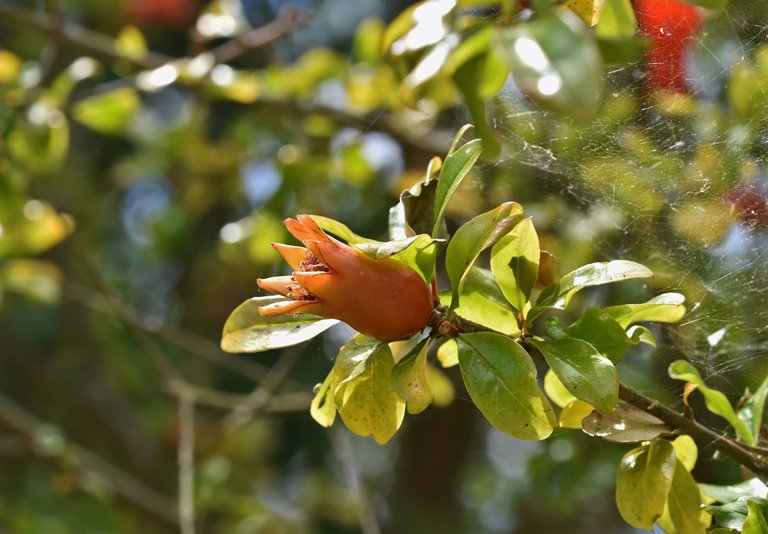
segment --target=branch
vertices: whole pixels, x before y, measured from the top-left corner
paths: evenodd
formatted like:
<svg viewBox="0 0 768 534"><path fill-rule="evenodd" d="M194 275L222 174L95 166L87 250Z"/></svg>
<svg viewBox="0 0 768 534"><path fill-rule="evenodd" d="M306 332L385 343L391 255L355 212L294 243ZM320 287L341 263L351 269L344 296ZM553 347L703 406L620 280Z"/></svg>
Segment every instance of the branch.
<svg viewBox="0 0 768 534"><path fill-rule="evenodd" d="M181 534L195 534L195 495L194 464L195 426L195 405L193 397L187 394L183 394L178 396L179 439L177 455L179 468L178 473L178 484L179 488L178 509L179 521Z"/></svg>
<svg viewBox="0 0 768 534"><path fill-rule="evenodd" d="M299 11L295 9L288 9L282 16L265 25L251 30L246 33L220 45L212 50L216 63L227 63L232 61L251 50L263 47L292 32L300 20Z"/></svg>
<svg viewBox="0 0 768 534"><path fill-rule="evenodd" d="M88 449L65 438L63 455L67 455L73 460L72 464L78 466L85 471L91 471L97 474L110 483L112 488L116 493L148 513L171 525L177 525L177 519L173 511L175 507L174 501L130 474L112 465ZM39 436L41 431L53 425L42 421L14 402L0 391L0 418L11 428L33 441Z"/></svg>
<svg viewBox="0 0 768 534"><path fill-rule="evenodd" d="M119 52L115 46L115 40L103 34L91 31L79 25L62 20L57 16L50 16L10 4L4 1L0 0L0 23L10 23L27 27L51 37L55 40L80 50L102 58L122 60L142 69L154 69L174 60L174 58L155 52L149 51L143 56L139 58L126 55Z"/></svg>
<svg viewBox="0 0 768 534"><path fill-rule="evenodd" d="M620 383L619 392L619 397L626 402L662 420L674 428L689 435L701 444L709 445L761 476L768 477L768 451L753 447L748 447L693 420L625 385Z"/></svg>

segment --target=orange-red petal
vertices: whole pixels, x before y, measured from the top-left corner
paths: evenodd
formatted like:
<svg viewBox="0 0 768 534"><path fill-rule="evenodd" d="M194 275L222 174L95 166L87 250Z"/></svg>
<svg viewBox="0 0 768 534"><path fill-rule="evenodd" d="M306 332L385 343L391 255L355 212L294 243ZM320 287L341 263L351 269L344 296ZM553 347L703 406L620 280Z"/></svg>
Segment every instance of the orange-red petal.
<svg viewBox="0 0 768 534"><path fill-rule="evenodd" d="M290 233L297 239L302 242L309 240L324 240L328 239L327 235L310 219L309 220L311 224L306 224L305 221L309 216L300 215L296 217L300 220L289 219L284 220L284 224Z"/></svg>
<svg viewBox="0 0 768 534"><path fill-rule="evenodd" d="M273 242L271 245L291 267L294 270L298 269L301 262L308 251L308 248L288 245Z"/></svg>
<svg viewBox="0 0 768 534"><path fill-rule="evenodd" d="M300 313L302 307L310 305L314 303L314 301L301 301L287 300L263 306L258 308L259 313L263 316L268 317L287 315L293 313Z"/></svg>
<svg viewBox="0 0 768 534"><path fill-rule="evenodd" d="M277 276L264 279L259 278L257 281L258 286L261 288L274 293L286 296L289 291L289 285L294 282L291 276Z"/></svg>
<svg viewBox="0 0 768 534"><path fill-rule="evenodd" d="M315 272L302 272L296 271L294 275L296 281L313 295L322 300L328 293L328 289L333 287L335 274L331 272L313 271ZM343 292L347 290L342 286L336 286L336 291Z"/></svg>

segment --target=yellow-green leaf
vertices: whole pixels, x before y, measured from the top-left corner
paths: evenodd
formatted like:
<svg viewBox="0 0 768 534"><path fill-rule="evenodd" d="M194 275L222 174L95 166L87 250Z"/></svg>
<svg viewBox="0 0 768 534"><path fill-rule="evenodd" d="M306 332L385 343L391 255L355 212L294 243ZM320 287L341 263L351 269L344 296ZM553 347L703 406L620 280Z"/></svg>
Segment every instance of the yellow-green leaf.
<svg viewBox="0 0 768 534"><path fill-rule="evenodd" d="M96 95L80 101L73 106L72 112L76 120L94 130L104 134L117 135L125 132L129 124L142 105L136 89L129 87L124 87L113 91Z"/></svg>
<svg viewBox="0 0 768 534"><path fill-rule="evenodd" d="M330 371L323 383L319 385L310 406L310 414L313 419L322 426L329 427L333 424L336 414L336 408L333 397L333 370Z"/></svg>
<svg viewBox="0 0 768 534"><path fill-rule="evenodd" d="M704 534L707 525L702 522L701 503L700 491L695 481L682 462L677 462L674 471L674 475L664 507L663 515L656 521L666 534Z"/></svg>

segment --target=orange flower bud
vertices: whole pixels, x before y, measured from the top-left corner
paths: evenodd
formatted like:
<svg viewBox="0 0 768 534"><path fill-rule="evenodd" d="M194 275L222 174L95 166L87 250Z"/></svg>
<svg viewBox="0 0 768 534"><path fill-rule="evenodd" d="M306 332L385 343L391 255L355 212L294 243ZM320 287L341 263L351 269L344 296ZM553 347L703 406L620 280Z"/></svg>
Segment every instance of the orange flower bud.
<svg viewBox="0 0 768 534"><path fill-rule="evenodd" d="M294 270L293 275L258 279L258 286L268 291L286 296L288 300L261 307L258 311L264 316L275 316L296 313L307 313L341 320L365 335L385 341L402 339L423 329L429 321L433 310L430 288L416 272L401 262L392 258L374 259L326 234L309 215L298 215L297 220L287 219L283 222L291 234L303 243L304 248L276 243L271 244Z"/></svg>

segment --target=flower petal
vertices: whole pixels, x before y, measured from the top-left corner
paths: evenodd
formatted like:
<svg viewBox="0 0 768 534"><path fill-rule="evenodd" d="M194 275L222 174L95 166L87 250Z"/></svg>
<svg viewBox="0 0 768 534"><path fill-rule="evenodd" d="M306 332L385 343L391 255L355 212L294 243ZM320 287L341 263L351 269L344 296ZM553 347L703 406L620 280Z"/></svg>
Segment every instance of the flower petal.
<svg viewBox="0 0 768 534"><path fill-rule="evenodd" d="M299 301L287 300L263 306L258 308L259 313L263 316L270 317L290 314L293 313L299 313L301 307L313 304L315 301Z"/></svg>
<svg viewBox="0 0 768 534"><path fill-rule="evenodd" d="M288 245L273 242L271 245L294 270L298 269L301 262L308 251L308 248Z"/></svg>
<svg viewBox="0 0 768 534"><path fill-rule="evenodd" d="M297 215L298 220L291 219L289 218L284 220L284 224L290 233L297 239L302 242L309 240L327 240L328 237L311 218L305 215ZM308 219L311 223L309 224L304 223Z"/></svg>
<svg viewBox="0 0 768 534"><path fill-rule="evenodd" d="M291 276L277 276L264 279L259 278L257 281L259 287L268 291L286 296L288 293L290 284L294 282Z"/></svg>

